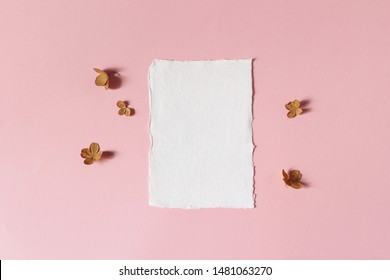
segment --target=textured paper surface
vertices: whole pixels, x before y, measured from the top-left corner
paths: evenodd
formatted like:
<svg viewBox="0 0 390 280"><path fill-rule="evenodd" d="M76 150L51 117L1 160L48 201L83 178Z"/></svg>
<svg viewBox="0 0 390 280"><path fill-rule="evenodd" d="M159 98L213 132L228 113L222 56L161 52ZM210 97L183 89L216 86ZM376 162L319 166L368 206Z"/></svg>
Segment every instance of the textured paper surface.
<svg viewBox="0 0 390 280"><path fill-rule="evenodd" d="M252 132L252 60L181 61L155 60L150 68L149 77L150 104L151 108L150 131L152 143L150 154L150 205L171 208L254 208L253 185L253 164L252 155L253 151Z"/></svg>

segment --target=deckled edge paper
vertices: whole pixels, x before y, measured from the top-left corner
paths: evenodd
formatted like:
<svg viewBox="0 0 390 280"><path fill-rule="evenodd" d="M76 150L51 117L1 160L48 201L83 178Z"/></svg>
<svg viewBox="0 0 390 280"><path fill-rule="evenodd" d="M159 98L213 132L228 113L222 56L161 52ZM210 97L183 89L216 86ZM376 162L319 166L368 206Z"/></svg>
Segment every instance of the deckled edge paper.
<svg viewBox="0 0 390 280"><path fill-rule="evenodd" d="M186 61L163 60L157 59L150 65L148 78L150 115L149 130L151 143L149 155L149 205L166 208L198 209L199 208L255 208L253 155L254 147L252 137L252 122L253 118L252 109L253 92L252 69L252 59L228 60ZM169 81L165 81L158 75L165 75L166 71L175 71L175 66L193 64L194 68L190 67L186 69L196 75L197 66L204 64L206 68L211 63L223 68L226 67L234 70L230 71L221 70L225 80L232 75L233 81L235 74L244 80L242 90L238 87L235 93L238 92L243 96L234 96L233 98L242 98L246 100L237 102L245 107L244 114L241 118L245 133L245 142L237 147L244 155L237 158L243 158L242 164L247 164L241 178L238 179L241 190L232 190L236 185L230 181L226 186L228 198L220 199L214 191L219 191L220 198L226 196L224 188L221 184L208 186L208 178L212 178L213 183L218 182L218 180L214 180L212 173L207 172L205 179L207 188L204 188L198 175L191 180L192 172L187 172L188 177L181 181L176 180L177 177L184 177L180 172L179 167L176 172L175 164L181 164L181 162L176 163L172 162L174 158L169 158L161 169L161 153L157 153L155 149L164 149L165 144L172 145L169 141L162 144L158 142L159 148L154 141L154 134L161 134L161 127L156 129L155 124L159 122L161 118L165 118L164 113L164 109L169 110L173 108L161 108L161 102L165 105L170 105L169 100L165 100L161 101L161 96L155 97L160 92L155 92L156 87L162 88L164 95L171 99L169 86L181 81L182 75L176 73ZM170 170L168 176L161 176L160 169ZM154 108L154 98L160 101L158 103L159 108ZM168 128L175 125L175 121L170 120ZM173 95L178 93L177 88L173 87ZM171 151L175 153L175 146L171 146ZM233 108L231 115L238 113ZM182 74L188 79L188 72ZM215 79L220 78L217 71ZM186 182L192 187L187 189ZM221 176L221 172L217 172L216 176ZM156 75L156 67L160 67ZM194 106L204 105L195 103ZM184 145L183 141L178 143ZM227 99L233 96L226 96ZM157 87L155 83L160 83ZM168 110L166 114L171 114ZM182 112L190 114L192 112ZM212 168L218 168L217 165ZM156 161L156 156L159 157ZM199 170L195 168L192 170Z"/></svg>

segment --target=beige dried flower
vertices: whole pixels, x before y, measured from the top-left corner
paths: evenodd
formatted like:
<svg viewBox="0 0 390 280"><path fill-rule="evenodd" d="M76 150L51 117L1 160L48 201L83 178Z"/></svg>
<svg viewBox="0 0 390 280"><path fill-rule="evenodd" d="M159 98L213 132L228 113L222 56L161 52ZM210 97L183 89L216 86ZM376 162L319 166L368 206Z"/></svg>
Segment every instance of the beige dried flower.
<svg viewBox="0 0 390 280"><path fill-rule="evenodd" d="M282 171L283 179L286 185L291 187L295 189L299 189L302 188L302 184L301 181L302 175L299 170L292 170L287 174L285 170L283 169Z"/></svg>
<svg viewBox="0 0 390 280"><path fill-rule="evenodd" d="M303 109L299 107L301 106L300 101L296 100L290 102L285 105L286 109L290 111L287 114L288 118L293 118L298 115L300 115L303 111Z"/></svg>
<svg viewBox="0 0 390 280"><path fill-rule="evenodd" d="M93 164L93 163L101 158L103 153L104 152L100 151L100 147L98 143L91 143L89 147L90 148L85 148L81 150L81 157L84 158L85 158L84 163L84 164L89 165Z"/></svg>
<svg viewBox="0 0 390 280"><path fill-rule="evenodd" d="M123 115L130 116L132 112L132 109L127 107L126 103L123 101L118 101L117 104L118 107L120 108L118 112L119 115Z"/></svg>

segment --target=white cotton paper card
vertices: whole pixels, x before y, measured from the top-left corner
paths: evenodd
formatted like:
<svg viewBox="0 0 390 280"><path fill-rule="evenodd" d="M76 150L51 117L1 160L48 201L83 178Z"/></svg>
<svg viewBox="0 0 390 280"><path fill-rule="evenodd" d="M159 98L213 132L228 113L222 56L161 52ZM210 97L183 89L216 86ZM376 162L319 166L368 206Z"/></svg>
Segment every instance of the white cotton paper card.
<svg viewBox="0 0 390 280"><path fill-rule="evenodd" d="M151 65L149 73L150 117L150 129L151 140L149 180L150 205L169 208L254 208L253 181L254 168L252 156L253 152L252 131L252 59L238 60L191 61L156 60Z"/></svg>

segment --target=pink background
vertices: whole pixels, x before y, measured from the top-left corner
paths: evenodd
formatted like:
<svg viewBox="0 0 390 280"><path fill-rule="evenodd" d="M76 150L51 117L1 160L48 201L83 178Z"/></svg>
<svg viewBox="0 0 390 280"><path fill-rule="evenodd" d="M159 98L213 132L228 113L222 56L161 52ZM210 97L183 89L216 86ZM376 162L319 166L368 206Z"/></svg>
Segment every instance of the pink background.
<svg viewBox="0 0 390 280"><path fill-rule="evenodd" d="M2 0L0 12L0 70L1 84L0 105L0 258L5 259L250 259L372 259L390 258L390 116L390 1L137 1L32 1ZM189 60L228 58L254 58L254 129L257 207L253 210L214 209L202 210L167 210L148 206L149 111L147 77L148 68L154 58ZM118 69L122 76L120 88L108 91L95 86L93 67ZM92 141L100 143L103 150L114 152L114 156L91 166L84 166L78 153ZM281 168L299 168L309 186L299 191L285 188L281 178ZM287 119L284 104L296 98L308 101L308 112L294 119ZM117 116L117 100L128 100L137 113L129 118Z"/></svg>

